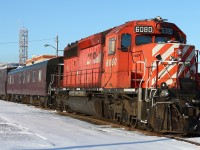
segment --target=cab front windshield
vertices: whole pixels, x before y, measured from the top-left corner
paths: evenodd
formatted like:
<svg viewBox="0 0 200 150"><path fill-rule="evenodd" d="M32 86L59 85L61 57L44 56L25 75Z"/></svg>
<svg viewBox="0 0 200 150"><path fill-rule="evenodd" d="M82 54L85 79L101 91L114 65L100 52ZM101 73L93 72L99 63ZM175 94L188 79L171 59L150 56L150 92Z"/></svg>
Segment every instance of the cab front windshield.
<svg viewBox="0 0 200 150"><path fill-rule="evenodd" d="M168 43L171 39L169 37L161 36L155 36L155 43Z"/></svg>
<svg viewBox="0 0 200 150"><path fill-rule="evenodd" d="M168 43L173 42L180 43L184 43L184 39L182 38L177 39L173 37L169 36L165 36L157 35L153 36L155 35L138 35L137 37L136 35L135 43L136 41L136 45L140 45L154 43Z"/></svg>

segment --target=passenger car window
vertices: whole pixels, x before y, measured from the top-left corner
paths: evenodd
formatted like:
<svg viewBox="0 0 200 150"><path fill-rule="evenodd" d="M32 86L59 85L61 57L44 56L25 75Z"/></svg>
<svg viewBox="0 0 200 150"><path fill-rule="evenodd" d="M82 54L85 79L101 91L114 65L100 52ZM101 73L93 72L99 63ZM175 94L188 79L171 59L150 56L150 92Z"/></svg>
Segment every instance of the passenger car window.
<svg viewBox="0 0 200 150"><path fill-rule="evenodd" d="M131 45L131 35L127 33L123 34L122 33L121 40L121 50L124 51L128 51L128 47L132 46Z"/></svg>
<svg viewBox="0 0 200 150"><path fill-rule="evenodd" d="M35 71L33 71L32 78L32 82L35 82Z"/></svg>
<svg viewBox="0 0 200 150"><path fill-rule="evenodd" d="M25 73L23 73L22 78L23 83L25 83Z"/></svg>
<svg viewBox="0 0 200 150"><path fill-rule="evenodd" d="M0 80L3 81L4 76L4 72L3 70L0 74Z"/></svg>
<svg viewBox="0 0 200 150"><path fill-rule="evenodd" d="M115 53L116 45L116 39L114 38L110 38L109 41L109 48L108 52L109 56L110 54L114 54Z"/></svg>
<svg viewBox="0 0 200 150"><path fill-rule="evenodd" d="M12 84L12 80L10 79L12 79L10 75L9 78L9 84Z"/></svg>
<svg viewBox="0 0 200 150"><path fill-rule="evenodd" d="M27 75L27 83L31 82L30 81L30 72L28 72Z"/></svg>
<svg viewBox="0 0 200 150"><path fill-rule="evenodd" d="M42 78L42 70L39 70L38 77L38 81L41 82Z"/></svg>
<svg viewBox="0 0 200 150"><path fill-rule="evenodd" d="M21 74L19 74L19 83L21 83Z"/></svg>
<svg viewBox="0 0 200 150"><path fill-rule="evenodd" d="M11 76L11 81L12 79L11 84L14 84L14 76Z"/></svg>
<svg viewBox="0 0 200 150"><path fill-rule="evenodd" d="M140 45L152 43L152 36L136 36L136 37L135 41L136 45Z"/></svg>

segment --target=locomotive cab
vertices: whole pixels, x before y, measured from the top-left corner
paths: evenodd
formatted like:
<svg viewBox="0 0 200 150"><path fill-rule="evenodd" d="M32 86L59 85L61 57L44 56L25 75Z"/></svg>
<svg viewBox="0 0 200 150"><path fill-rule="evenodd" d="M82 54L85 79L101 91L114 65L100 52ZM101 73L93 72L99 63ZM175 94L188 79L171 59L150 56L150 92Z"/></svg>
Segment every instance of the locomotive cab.
<svg viewBox="0 0 200 150"><path fill-rule="evenodd" d="M142 88L151 87L156 87L155 81L156 80L149 76L156 76L155 70L153 73L153 71L156 67L156 61L163 61L162 64L169 62L170 63L177 61L178 62L185 62L190 63L190 59L194 59L195 52L194 47L185 45L186 37L184 33L175 25L171 23L165 23L160 17L159 19L138 21L133 21L117 27L112 30L106 37L106 46L104 52L104 69L102 81L102 87L109 88L137 88L141 86ZM193 56L191 56L186 60L185 56L181 55L186 52L189 47ZM195 72L195 67L192 63L193 67L192 72ZM160 79L159 79L159 84L165 81ZM170 77L175 76L173 73ZM194 79L194 73L193 76Z"/></svg>

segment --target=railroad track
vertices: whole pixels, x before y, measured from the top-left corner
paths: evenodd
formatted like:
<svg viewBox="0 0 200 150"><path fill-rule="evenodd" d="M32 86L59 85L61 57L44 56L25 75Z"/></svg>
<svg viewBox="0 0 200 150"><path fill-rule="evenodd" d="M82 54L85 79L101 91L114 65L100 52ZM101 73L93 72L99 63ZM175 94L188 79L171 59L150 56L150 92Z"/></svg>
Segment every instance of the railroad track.
<svg viewBox="0 0 200 150"><path fill-rule="evenodd" d="M177 141L181 141L186 142L192 144L193 144L200 147L200 143L192 141L189 140L182 137L170 135L164 135L166 136L162 136L164 137L177 140Z"/></svg>
<svg viewBox="0 0 200 150"><path fill-rule="evenodd" d="M67 116L72 118L77 119L91 123L97 125L104 125L109 126L115 128L119 128L124 129L128 131L135 131L145 134L143 135L154 136L163 137L173 139L179 141L185 142L188 143L193 144L200 147L200 143L198 142L192 141L185 138L189 138L185 135L179 134L173 134L153 132L146 130L139 129L130 127L122 124L118 124L109 120L104 119L100 119L96 117L88 115L77 113L73 112L73 113L57 111L57 114L64 116ZM53 110L51 109L37 106L33 106L35 107L46 110ZM190 135L191 138L196 136L197 137L197 135ZM27 104L27 105L32 106L34 105L31 105ZM198 135L199 139L200 137L200 135Z"/></svg>
<svg viewBox="0 0 200 150"><path fill-rule="evenodd" d="M101 120L95 117L82 114L76 113L61 112L57 112L58 114L63 116L67 116L84 121L97 125L109 125L111 127L115 128L119 128L124 129L130 131L136 131L144 134L150 136L155 136L168 138L188 143L193 144L200 147L200 143L186 139L189 138L185 135L179 134L168 134L153 132L147 130L143 130L134 128L128 126L122 125L112 122L109 121L105 119L103 120ZM191 135L191 137L195 137L193 136Z"/></svg>

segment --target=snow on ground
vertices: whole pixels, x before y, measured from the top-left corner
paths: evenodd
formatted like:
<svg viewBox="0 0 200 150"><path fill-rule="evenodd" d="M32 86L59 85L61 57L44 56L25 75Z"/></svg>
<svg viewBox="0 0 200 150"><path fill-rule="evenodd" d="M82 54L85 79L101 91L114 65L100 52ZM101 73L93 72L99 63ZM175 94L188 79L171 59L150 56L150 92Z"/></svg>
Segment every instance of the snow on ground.
<svg viewBox="0 0 200 150"><path fill-rule="evenodd" d="M166 150L170 149L177 150L186 150L191 149L195 150L200 149L200 147L190 144L183 142L177 141L172 139L164 138L153 136L147 136L137 132L131 131L126 131L122 129L114 128L107 126L99 126L65 116L61 116L52 111L43 110L30 106L3 101L0 100L0 149L5 150L9 149L18 150L28 150L32 149L41 150L85 150L128 150L132 149L137 150L141 150L145 149L152 150ZM200 142L200 137L191 139L191 140Z"/></svg>

